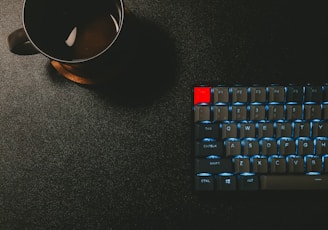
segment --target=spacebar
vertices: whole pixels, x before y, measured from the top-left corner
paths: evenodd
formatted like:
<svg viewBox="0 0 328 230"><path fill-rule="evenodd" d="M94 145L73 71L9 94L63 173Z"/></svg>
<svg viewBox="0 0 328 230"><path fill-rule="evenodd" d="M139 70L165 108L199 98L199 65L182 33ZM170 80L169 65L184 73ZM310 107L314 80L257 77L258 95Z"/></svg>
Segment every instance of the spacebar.
<svg viewBox="0 0 328 230"><path fill-rule="evenodd" d="M261 177L260 175L261 186L261 190L327 190L328 188L328 175L262 175Z"/></svg>

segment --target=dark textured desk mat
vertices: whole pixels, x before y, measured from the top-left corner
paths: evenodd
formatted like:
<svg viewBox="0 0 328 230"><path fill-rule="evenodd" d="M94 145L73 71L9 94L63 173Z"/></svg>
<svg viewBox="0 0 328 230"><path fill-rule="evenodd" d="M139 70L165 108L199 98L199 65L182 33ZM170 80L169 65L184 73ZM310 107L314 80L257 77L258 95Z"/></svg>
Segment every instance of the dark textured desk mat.
<svg viewBox="0 0 328 230"><path fill-rule="evenodd" d="M241 227L245 229L284 229L308 225L314 227L325 221L326 194L307 193L291 194L276 194L266 193L261 195L241 194L219 194L211 199L198 196L193 192L191 130L191 84L202 81L219 81L223 83L276 82L321 81L327 78L327 6L321 1L224 1L208 0L154 1L148 0L126 1L126 5L141 22L142 28L138 33L143 39L137 46L135 56L129 56L123 64L125 78L117 78L110 86L86 87L69 81L56 73L49 64L49 60L42 55L24 56L13 55L8 51L6 40L9 33L21 26L21 10L23 1L10 1L2 0L0 10L0 47L1 51L0 66L0 229L209 229L232 228Z"/></svg>

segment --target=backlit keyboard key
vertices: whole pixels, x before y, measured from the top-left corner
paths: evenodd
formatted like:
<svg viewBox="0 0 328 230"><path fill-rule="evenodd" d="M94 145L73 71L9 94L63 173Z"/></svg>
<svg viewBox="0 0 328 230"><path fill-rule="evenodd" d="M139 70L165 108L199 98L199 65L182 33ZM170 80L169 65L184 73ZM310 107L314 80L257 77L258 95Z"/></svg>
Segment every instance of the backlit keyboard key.
<svg viewBox="0 0 328 230"><path fill-rule="evenodd" d="M268 105L268 120L283 120L285 116L285 111L284 106L283 104L279 104L273 103Z"/></svg>
<svg viewBox="0 0 328 230"><path fill-rule="evenodd" d="M323 97L322 87L320 86L305 86L304 92L305 96L304 101L307 102L318 102L322 101Z"/></svg>
<svg viewBox="0 0 328 230"><path fill-rule="evenodd" d="M302 105L300 104L287 104L286 107L286 119L289 120L302 120L303 118L303 114Z"/></svg>
<svg viewBox="0 0 328 230"><path fill-rule="evenodd" d="M321 109L320 104L314 104L310 103L312 104L305 104L304 107L304 119L307 120L321 119Z"/></svg>
<svg viewBox="0 0 328 230"><path fill-rule="evenodd" d="M195 126L194 131L195 137L196 139L211 138L219 138L219 127L218 123L204 122L200 122L202 123L196 123Z"/></svg>
<svg viewBox="0 0 328 230"><path fill-rule="evenodd" d="M261 185L261 189L264 190L327 190L328 186L328 175L325 175L316 174L312 175L264 175L260 176Z"/></svg>
<svg viewBox="0 0 328 230"><path fill-rule="evenodd" d="M219 103L217 102L224 103L228 103L229 101L229 88L227 87L215 87L213 88L214 100L213 98L214 102L215 103Z"/></svg>
<svg viewBox="0 0 328 230"><path fill-rule="evenodd" d="M321 155L328 154L328 138L326 137L317 137L317 139L316 137L314 141L315 149L315 151L314 149L316 155Z"/></svg>
<svg viewBox="0 0 328 230"><path fill-rule="evenodd" d="M314 152L314 142L311 138L307 137L301 137L296 139L296 152L298 156L302 156L315 153Z"/></svg>
<svg viewBox="0 0 328 230"><path fill-rule="evenodd" d="M274 129L273 122L258 122L257 124L256 122L258 138L273 137L274 135Z"/></svg>
<svg viewBox="0 0 328 230"><path fill-rule="evenodd" d="M237 180L236 175L235 175L231 173L220 173L217 178L217 183L216 187L217 191L236 191L237 189Z"/></svg>
<svg viewBox="0 0 328 230"><path fill-rule="evenodd" d="M307 155L309 156L305 156L306 167L306 171L309 172L322 172L322 158L316 155Z"/></svg>
<svg viewBox="0 0 328 230"><path fill-rule="evenodd" d="M282 86L275 86L273 85L268 87L268 101L271 102L284 102L285 98L285 88Z"/></svg>
<svg viewBox="0 0 328 230"><path fill-rule="evenodd" d="M199 141L195 142L195 155L198 156L211 156L213 155L220 156L224 155L224 149L223 142L219 141L211 140L207 140L209 141Z"/></svg>
<svg viewBox="0 0 328 230"><path fill-rule="evenodd" d="M273 156L269 157L270 173L277 174L283 174L287 172L286 158L282 156L274 155L276 156Z"/></svg>
<svg viewBox="0 0 328 230"><path fill-rule="evenodd" d="M221 124L221 135L222 139L229 138L233 138L237 137L238 133L237 124L235 123L225 123Z"/></svg>
<svg viewBox="0 0 328 230"><path fill-rule="evenodd" d="M312 125L313 137L327 137L328 135L328 121L315 121L311 123L313 124Z"/></svg>
<svg viewBox="0 0 328 230"><path fill-rule="evenodd" d="M245 138L242 140L243 154L247 156L252 156L256 155L260 153L260 146L258 140L259 139L253 138Z"/></svg>
<svg viewBox="0 0 328 230"><path fill-rule="evenodd" d="M254 103L249 106L250 118L250 120L264 120L266 119L265 114L266 116L265 105L263 104L254 104Z"/></svg>
<svg viewBox="0 0 328 230"><path fill-rule="evenodd" d="M199 173L195 178L195 189L198 191L213 191L214 189L214 179L212 175L208 173Z"/></svg>
<svg viewBox="0 0 328 230"><path fill-rule="evenodd" d="M279 122L275 122L275 127L276 131L275 134L276 138L285 137L291 137L292 135L292 123L291 123L284 121L277 121Z"/></svg>
<svg viewBox="0 0 328 230"><path fill-rule="evenodd" d="M234 138L230 138L225 141L225 152L227 157L236 156L241 154L241 143L239 139Z"/></svg>
<svg viewBox="0 0 328 230"><path fill-rule="evenodd" d="M229 107L225 105L217 105L213 107L213 117L214 121L224 121L229 119Z"/></svg>
<svg viewBox="0 0 328 230"><path fill-rule="evenodd" d="M233 120L237 120L239 121L247 119L247 109L246 105L242 104L238 104L236 105L232 105L231 108L231 119Z"/></svg>
<svg viewBox="0 0 328 230"><path fill-rule="evenodd" d="M298 121L293 122L293 129L294 127L293 133L295 138L302 137L310 137L311 131L310 126L310 122L297 120Z"/></svg>
<svg viewBox="0 0 328 230"><path fill-rule="evenodd" d="M194 87L194 105L200 104L201 103L205 103L209 104L211 101L211 87Z"/></svg>
<svg viewBox="0 0 328 230"><path fill-rule="evenodd" d="M238 186L239 190L244 191L256 191L258 190L260 185L259 176L255 174L251 173L243 173L239 175L238 180Z"/></svg>
<svg viewBox="0 0 328 230"><path fill-rule="evenodd" d="M210 106L200 105L196 105L194 108L194 116L195 122L198 121L209 121L211 118L211 108Z"/></svg>
<svg viewBox="0 0 328 230"><path fill-rule="evenodd" d="M195 164L196 173L197 172L199 173L204 172L208 172L214 174L216 174L224 172L230 172L232 169L232 165L231 161L225 158L207 158L203 159L196 159Z"/></svg>
<svg viewBox="0 0 328 230"><path fill-rule="evenodd" d="M239 173L250 172L250 159L247 157L235 157L233 160L234 168L234 172Z"/></svg>
<svg viewBox="0 0 328 230"><path fill-rule="evenodd" d="M267 138L261 138L260 141L261 151L262 155L269 156L277 153L278 150L277 141L275 138L271 138L265 137Z"/></svg>
<svg viewBox="0 0 328 230"><path fill-rule="evenodd" d="M302 103L303 99L303 87L301 86L287 86L286 89L286 100L287 102L291 102Z"/></svg>
<svg viewBox="0 0 328 230"><path fill-rule="evenodd" d="M297 153L296 152L296 145L294 140L295 139L286 137L284 138L280 138L278 141L278 146L279 154L285 156L286 156Z"/></svg>
<svg viewBox="0 0 328 230"><path fill-rule="evenodd" d="M266 89L265 87L255 86L254 87L250 87L250 102L257 102L262 103L266 101Z"/></svg>
<svg viewBox="0 0 328 230"><path fill-rule="evenodd" d="M251 158L252 165L251 163L252 168L252 172L257 173L268 173L268 162L267 157L262 157L259 155Z"/></svg>
<svg viewBox="0 0 328 230"><path fill-rule="evenodd" d="M238 127L240 132L239 135L240 138L251 138L256 136L256 132L255 125L254 123L240 123Z"/></svg>
<svg viewBox="0 0 328 230"><path fill-rule="evenodd" d="M291 155L286 158L287 161L288 173L296 173L301 174L299 173L304 173L304 158L302 156L296 155Z"/></svg>
<svg viewBox="0 0 328 230"><path fill-rule="evenodd" d="M248 98L248 88L246 87L233 87L231 88L232 94L232 100L233 104L235 102L247 102Z"/></svg>

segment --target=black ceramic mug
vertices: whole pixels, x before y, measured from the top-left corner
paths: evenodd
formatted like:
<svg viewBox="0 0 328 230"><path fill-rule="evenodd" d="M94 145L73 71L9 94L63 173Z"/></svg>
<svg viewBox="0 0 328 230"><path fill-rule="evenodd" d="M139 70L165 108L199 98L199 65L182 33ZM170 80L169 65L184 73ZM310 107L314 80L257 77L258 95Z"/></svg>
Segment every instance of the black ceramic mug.
<svg viewBox="0 0 328 230"><path fill-rule="evenodd" d="M10 51L19 55L29 55L39 53L43 54L51 60L51 64L63 75L73 81L84 84L93 84L94 80L91 75L95 68L98 68L99 64L106 65L106 61L116 47L122 30L125 14L125 10L123 0L94 0L90 1L70 0L25 0L23 7L23 27L12 32L8 37L8 43Z"/></svg>

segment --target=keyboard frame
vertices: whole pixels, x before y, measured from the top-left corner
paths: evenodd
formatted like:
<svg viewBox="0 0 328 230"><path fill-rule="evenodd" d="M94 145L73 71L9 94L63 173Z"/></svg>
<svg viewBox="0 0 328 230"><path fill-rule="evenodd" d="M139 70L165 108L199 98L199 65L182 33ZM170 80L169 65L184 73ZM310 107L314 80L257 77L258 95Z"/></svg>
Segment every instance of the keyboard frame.
<svg viewBox="0 0 328 230"><path fill-rule="evenodd" d="M328 83L320 84L261 84L263 85L257 84L250 84L246 85L236 84L219 84L216 82L202 82L200 83L196 83L192 85L191 90L191 107L192 107L191 111L192 117L191 115L192 138L191 136L192 142L192 156L193 162L192 166L193 170L193 177L197 176L196 175L196 166L195 162L197 158L195 154L195 123L196 125L195 119L194 102L195 98L194 95L194 91L195 87L214 87L218 86L229 87L237 87L241 86L248 87L259 86L268 87L272 85L277 86L281 86L285 87L290 86L301 86L303 87L308 85L313 86L319 85L320 86L327 86ZM318 180L324 180L325 182L323 186L314 187L308 186L309 187L304 186L300 186L299 188L288 187L276 189L277 188L268 188L267 190L257 189L249 189L252 191L261 191L261 192L269 190L269 191L273 190L278 191L288 191L292 190L292 191L296 190L300 191L305 190L305 191L310 190L328 190L328 175L322 174L313 176L318 176ZM194 180L193 190L197 192L204 192L196 189L196 180ZM211 88L211 98L210 103L213 104L213 93ZM290 174L286 173L280 176L286 176ZM238 189L233 192L243 192ZM218 192L215 188L213 191ZM288 184L288 179L287 182L283 182ZM304 91L302 95L304 97ZM295 180L294 176L292 179ZM227 192L225 191L219 191L222 192ZM268 178L271 180L273 178ZM232 120L227 120L230 121ZM327 180L327 185L326 183ZM262 183L264 182L259 182Z"/></svg>

